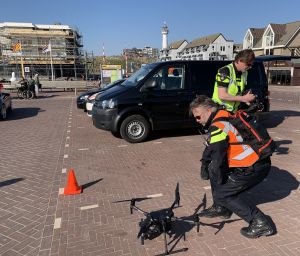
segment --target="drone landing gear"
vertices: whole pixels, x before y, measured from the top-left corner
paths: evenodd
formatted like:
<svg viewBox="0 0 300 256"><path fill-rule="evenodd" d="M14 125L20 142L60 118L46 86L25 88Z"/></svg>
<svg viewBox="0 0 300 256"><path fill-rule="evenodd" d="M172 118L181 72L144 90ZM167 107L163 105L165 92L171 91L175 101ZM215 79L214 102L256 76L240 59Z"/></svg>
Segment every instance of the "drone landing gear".
<svg viewBox="0 0 300 256"><path fill-rule="evenodd" d="M165 221L162 221L163 230L164 236L165 250L165 255L168 255L169 254L168 250L167 239L166 234L167 236L166 231L166 225Z"/></svg>

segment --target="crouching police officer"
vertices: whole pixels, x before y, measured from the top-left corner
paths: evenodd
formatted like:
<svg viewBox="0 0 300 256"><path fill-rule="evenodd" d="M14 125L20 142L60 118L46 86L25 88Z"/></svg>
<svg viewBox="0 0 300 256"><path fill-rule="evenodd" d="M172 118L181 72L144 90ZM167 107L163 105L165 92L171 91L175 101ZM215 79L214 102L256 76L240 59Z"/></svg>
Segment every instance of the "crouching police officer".
<svg viewBox="0 0 300 256"><path fill-rule="evenodd" d="M230 218L233 212L249 223L249 226L241 229L241 234L249 238L256 238L260 236L266 236L274 234L274 231L266 217L256 206L251 204L241 197L242 194L265 179L269 172L271 166L271 162L269 157L259 161L257 155L250 146L232 143L242 139L235 128L227 121L218 121L217 118L229 116L229 112L219 107L220 106L206 96L200 95L190 104L190 112L195 118L197 122L204 126L208 131L209 136L207 141L208 145L203 153L202 168L202 177L208 169L214 203L211 207L201 212L199 216L210 217L220 217L226 219Z"/></svg>

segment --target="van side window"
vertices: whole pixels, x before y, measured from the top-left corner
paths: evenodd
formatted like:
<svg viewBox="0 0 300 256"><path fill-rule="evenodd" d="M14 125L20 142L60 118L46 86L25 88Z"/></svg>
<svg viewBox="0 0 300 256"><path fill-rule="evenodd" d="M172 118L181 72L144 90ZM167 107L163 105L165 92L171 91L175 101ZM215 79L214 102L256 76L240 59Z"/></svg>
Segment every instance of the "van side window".
<svg viewBox="0 0 300 256"><path fill-rule="evenodd" d="M174 66L165 66L161 68L158 72L153 75L152 80L156 80L158 86L153 89L156 90L177 90L184 89L184 66L182 65L178 65Z"/></svg>

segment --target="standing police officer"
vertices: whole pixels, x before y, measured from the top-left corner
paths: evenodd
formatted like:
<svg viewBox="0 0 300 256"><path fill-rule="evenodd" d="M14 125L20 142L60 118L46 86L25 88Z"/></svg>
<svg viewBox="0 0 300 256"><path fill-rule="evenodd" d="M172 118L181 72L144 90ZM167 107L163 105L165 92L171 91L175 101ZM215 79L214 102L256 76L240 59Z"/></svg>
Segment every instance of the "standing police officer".
<svg viewBox="0 0 300 256"><path fill-rule="evenodd" d="M204 95L199 95L190 105L190 113L195 117L196 121L208 129L208 144L203 154L202 168L209 172L209 176L212 192L214 204L209 208L201 212L199 216L210 217L220 217L226 219L230 218L233 212L249 223L249 226L241 229L241 234L249 238L256 238L260 236L266 236L274 234L274 231L266 217L256 206L251 204L241 197L242 194L262 181L268 175L271 165L270 157L261 160L254 150L250 146L233 142L239 141L243 141L243 139L234 127L227 121L218 121L217 118L229 117L230 113L226 110L222 109L213 101Z"/></svg>
<svg viewBox="0 0 300 256"><path fill-rule="evenodd" d="M239 52L236 56L234 62L221 68L217 73L215 82L213 95L212 99L217 103L225 106L226 110L235 113L238 109L240 102L245 102L243 103L249 104L255 99L255 95L250 92L244 95L242 95L246 87L247 81L248 70L252 67L255 57L254 53L251 49L247 49Z"/></svg>

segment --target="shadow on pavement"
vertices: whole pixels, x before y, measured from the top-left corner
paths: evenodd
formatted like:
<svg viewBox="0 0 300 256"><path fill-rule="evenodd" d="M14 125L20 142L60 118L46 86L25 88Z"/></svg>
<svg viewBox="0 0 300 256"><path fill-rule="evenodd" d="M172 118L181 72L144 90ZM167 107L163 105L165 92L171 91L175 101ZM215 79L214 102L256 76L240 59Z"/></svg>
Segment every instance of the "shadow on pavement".
<svg viewBox="0 0 300 256"><path fill-rule="evenodd" d="M292 142L292 140L283 140L279 141L275 141L276 146L276 150L275 150L274 154L278 155L287 154L289 153L289 149L288 147L284 147L281 145L291 144Z"/></svg>
<svg viewBox="0 0 300 256"><path fill-rule="evenodd" d="M17 120L21 119L28 118L35 116L40 112L46 111L39 108L34 107L30 107L28 108L14 108L12 112L7 115L7 121L12 120Z"/></svg>
<svg viewBox="0 0 300 256"><path fill-rule="evenodd" d="M283 199L291 194L291 191L298 189L299 183L295 177L287 171L276 167L272 165L270 172L265 181L261 183L255 187L250 191L250 195L246 195L247 199L251 201L257 205L260 204L277 201Z"/></svg>
<svg viewBox="0 0 300 256"><path fill-rule="evenodd" d="M265 114L263 118L261 119L260 120L265 127L268 128L274 128L283 123L286 118L289 117L293 117L300 116L300 112L299 111L285 110L276 110L272 111L268 112L270 113Z"/></svg>
<svg viewBox="0 0 300 256"><path fill-rule="evenodd" d="M99 182L103 180L103 178L100 178L100 179L90 182L83 184L82 187L83 190Z"/></svg>
<svg viewBox="0 0 300 256"><path fill-rule="evenodd" d="M46 95L48 94L44 94L42 95L38 95L38 98L36 99L40 99L51 98L61 96L59 95L52 94Z"/></svg>
<svg viewBox="0 0 300 256"><path fill-rule="evenodd" d="M180 129L174 130L176 129L169 130L153 131L153 132L149 138L148 141L157 140L162 138L175 137L187 136L194 135L199 135L197 128L191 128L187 129Z"/></svg>
<svg viewBox="0 0 300 256"><path fill-rule="evenodd" d="M0 183L0 187L8 186L18 182L24 180L24 178L16 178L8 180L4 181L1 181Z"/></svg>

